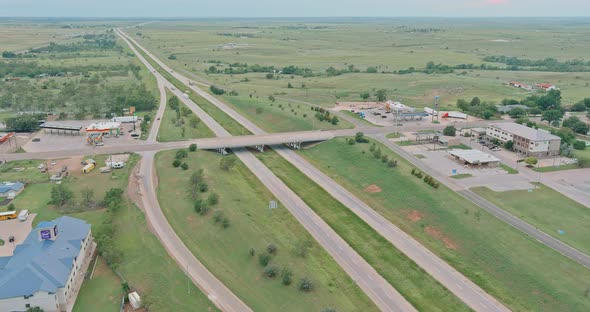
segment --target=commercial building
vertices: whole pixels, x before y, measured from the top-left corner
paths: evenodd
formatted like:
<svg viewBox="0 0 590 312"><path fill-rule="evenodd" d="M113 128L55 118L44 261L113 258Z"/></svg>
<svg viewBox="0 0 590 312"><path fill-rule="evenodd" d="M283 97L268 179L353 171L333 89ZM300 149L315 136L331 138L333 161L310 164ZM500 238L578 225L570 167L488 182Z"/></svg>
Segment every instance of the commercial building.
<svg viewBox="0 0 590 312"><path fill-rule="evenodd" d="M89 125L86 129L87 134L88 133L101 133L113 135L117 135L120 134L121 123L119 122L99 122L97 123L93 123Z"/></svg>
<svg viewBox="0 0 590 312"><path fill-rule="evenodd" d="M515 123L498 123L494 124L490 124L486 130L486 137L489 139L496 139L502 142L513 141L513 148L516 152L528 157L528 156L540 158L560 155L559 154L561 142L561 138L541 129L536 129Z"/></svg>
<svg viewBox="0 0 590 312"><path fill-rule="evenodd" d="M500 163L499 159L491 155L478 150L472 150L454 149L449 151L449 154L455 159L464 165L478 166L491 167L497 167Z"/></svg>
<svg viewBox="0 0 590 312"><path fill-rule="evenodd" d="M25 311L30 307L39 307L47 312L54 312L71 311L82 283L92 255L95 249L90 225L81 220L65 216L52 221L39 223L37 227L31 231L23 243L16 247L12 256L6 257L0 257L0 311Z"/></svg>
<svg viewBox="0 0 590 312"><path fill-rule="evenodd" d="M0 197L6 198L9 199L13 199L24 190L24 184L20 182L4 182L0 184Z"/></svg>

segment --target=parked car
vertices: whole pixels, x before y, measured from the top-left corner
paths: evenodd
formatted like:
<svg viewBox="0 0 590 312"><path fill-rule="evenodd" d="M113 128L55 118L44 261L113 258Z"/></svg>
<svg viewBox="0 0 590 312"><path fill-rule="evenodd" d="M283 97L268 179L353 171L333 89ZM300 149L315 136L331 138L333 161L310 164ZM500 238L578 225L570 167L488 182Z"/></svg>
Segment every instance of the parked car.
<svg viewBox="0 0 590 312"><path fill-rule="evenodd" d="M44 164L40 164L37 168L41 170L45 168L45 165Z"/></svg>
<svg viewBox="0 0 590 312"><path fill-rule="evenodd" d="M39 142L42 140L39 138L34 138L33 137L32 142Z"/></svg>
<svg viewBox="0 0 590 312"><path fill-rule="evenodd" d="M94 145L97 146L104 146L104 143L102 142L98 142Z"/></svg>
<svg viewBox="0 0 590 312"><path fill-rule="evenodd" d="M490 150L495 151L499 151L502 149L499 147L494 147Z"/></svg>

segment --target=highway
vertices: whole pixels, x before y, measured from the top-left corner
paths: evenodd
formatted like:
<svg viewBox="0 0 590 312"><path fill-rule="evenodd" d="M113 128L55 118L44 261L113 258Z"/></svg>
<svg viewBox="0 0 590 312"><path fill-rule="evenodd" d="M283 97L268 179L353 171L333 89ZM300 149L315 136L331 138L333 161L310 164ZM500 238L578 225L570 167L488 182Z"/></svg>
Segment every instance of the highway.
<svg viewBox="0 0 590 312"><path fill-rule="evenodd" d="M397 248L405 254L473 309L477 311L510 311L506 307L430 251L379 214L359 199L330 178L314 167L294 152L285 148L274 148L278 153L297 168L361 218L388 240ZM183 76L174 72L146 49L131 39L134 44L141 49L164 69L170 72L177 79L184 83L194 91L208 100L235 120L255 135L266 135L266 132L225 104L197 87L190 84L190 80ZM269 170L267 174L273 174ZM258 178L263 180L263 176Z"/></svg>
<svg viewBox="0 0 590 312"><path fill-rule="evenodd" d="M250 152L243 148L233 148L234 152L237 156L296 218L306 229L382 311L416 311L414 307L394 288L382 277L326 223L278 177ZM142 162L141 173L145 191L151 198L147 200L150 205L157 206L156 189L154 180L152 171L153 163L153 152L145 153L146 160ZM190 99L180 96L179 98L218 136L218 140L232 139L231 134L208 115ZM231 297L221 296L216 296L216 300L223 299L232 302ZM172 227L161 229L165 232L174 232ZM200 283L206 282L206 276L201 276ZM237 137L238 140L243 141L245 137ZM255 138L260 136L248 136ZM161 212L160 209L154 209ZM165 235L173 235L169 233Z"/></svg>

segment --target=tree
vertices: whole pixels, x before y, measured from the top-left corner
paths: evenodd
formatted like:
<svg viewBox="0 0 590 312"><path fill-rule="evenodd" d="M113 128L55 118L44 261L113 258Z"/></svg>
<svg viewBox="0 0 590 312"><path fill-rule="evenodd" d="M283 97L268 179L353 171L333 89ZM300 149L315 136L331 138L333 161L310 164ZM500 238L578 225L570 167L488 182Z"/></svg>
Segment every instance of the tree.
<svg viewBox="0 0 590 312"><path fill-rule="evenodd" d="M443 133L446 136L455 136L456 134L456 128L453 126L448 126L444 128Z"/></svg>
<svg viewBox="0 0 590 312"><path fill-rule="evenodd" d="M578 140L576 141L575 141L573 145L574 149L579 150L584 150L586 147L586 143L584 141Z"/></svg>
<svg viewBox="0 0 590 312"><path fill-rule="evenodd" d="M527 165L532 166L536 165L538 162L537 158L533 157L526 157L524 161Z"/></svg>
<svg viewBox="0 0 590 312"><path fill-rule="evenodd" d="M183 163L179 166L184 170L188 170L189 166L187 165L189 164Z"/></svg>
<svg viewBox="0 0 590 312"><path fill-rule="evenodd" d="M287 86L287 88L293 88L292 84L289 82Z"/></svg>
<svg viewBox="0 0 590 312"><path fill-rule="evenodd" d="M267 73L266 75L266 79L273 79L274 78L274 74L272 73Z"/></svg>
<svg viewBox="0 0 590 312"><path fill-rule="evenodd" d="M33 307L31 307L26 310L26 312L44 312L44 310L37 306Z"/></svg>
<svg viewBox="0 0 590 312"><path fill-rule="evenodd" d="M168 101L168 105L174 110L178 110L180 102L177 96L172 96Z"/></svg>
<svg viewBox="0 0 590 312"><path fill-rule="evenodd" d="M17 56L16 53L9 51L3 51L2 56L4 58L15 58Z"/></svg>
<svg viewBox="0 0 590 312"><path fill-rule="evenodd" d="M462 99L458 99L456 104L458 108L462 110L464 112L469 111L470 107L470 105L466 100Z"/></svg>
<svg viewBox="0 0 590 312"><path fill-rule="evenodd" d="M547 121L549 125L550 124L554 121L559 121L563 116L563 112L559 110L555 109L550 109L552 110L547 110L543 112L541 120L543 121Z"/></svg>
<svg viewBox="0 0 590 312"><path fill-rule="evenodd" d="M476 97L472 98L472 99L470 103L471 106L479 106L481 104L481 100L477 97Z"/></svg>
<svg viewBox="0 0 590 312"><path fill-rule="evenodd" d="M276 99L273 95L269 95L268 99L272 102L275 102L276 100Z"/></svg>
<svg viewBox="0 0 590 312"><path fill-rule="evenodd" d="M170 60L177 60L177 57L173 54L172 54L167 58Z"/></svg>
<svg viewBox="0 0 590 312"><path fill-rule="evenodd" d="M260 254L258 257L259 264L264 267L266 267L269 263L271 259L271 256L268 254L262 253L264 254Z"/></svg>
<svg viewBox="0 0 590 312"><path fill-rule="evenodd" d="M366 72L369 73L377 73L377 68L373 67L367 67Z"/></svg>
<svg viewBox="0 0 590 312"><path fill-rule="evenodd" d="M182 149L181 149L177 151L175 155L175 158L178 160L185 158L188 156L188 152L186 150Z"/></svg>
<svg viewBox="0 0 590 312"><path fill-rule="evenodd" d="M336 117L338 116L332 116L331 121L332 125L337 125L339 121L340 120Z"/></svg>
<svg viewBox="0 0 590 312"><path fill-rule="evenodd" d="M290 269L286 268L283 268L281 272L282 281L281 279L282 284L287 286L291 284L292 282L292 278L293 274Z"/></svg>
<svg viewBox="0 0 590 312"><path fill-rule="evenodd" d="M197 187L201 193L207 192L208 190L208 184L204 181L202 181L198 183Z"/></svg>
<svg viewBox="0 0 590 312"><path fill-rule="evenodd" d="M15 211L16 209L15 205L13 204L15 203L11 203L7 206L7 210L10 211Z"/></svg>
<svg viewBox="0 0 590 312"><path fill-rule="evenodd" d="M90 188L85 188L81 191L82 199L82 204L85 206L93 206L94 202L94 190Z"/></svg>
<svg viewBox="0 0 590 312"><path fill-rule="evenodd" d="M511 140L504 142L504 148L508 150L512 151L513 149L514 144L512 140Z"/></svg>
<svg viewBox="0 0 590 312"><path fill-rule="evenodd" d="M69 203L70 201L73 197L73 192L65 187L63 184L58 184L60 185L53 186L51 192L51 199L50 203L60 207L62 207Z"/></svg>
<svg viewBox="0 0 590 312"><path fill-rule="evenodd" d="M232 169L235 166L236 160L234 157L222 157L220 161L220 168L223 170L228 171Z"/></svg>
<svg viewBox="0 0 590 312"><path fill-rule="evenodd" d="M298 285L298 288L302 291L308 292L312 290L313 289L313 285L311 280L307 277L305 277L301 279Z"/></svg>
<svg viewBox="0 0 590 312"><path fill-rule="evenodd" d="M277 247L276 245L271 243L267 247L267 251L269 254L273 254L277 251Z"/></svg>
<svg viewBox="0 0 590 312"><path fill-rule="evenodd" d="M216 205L219 201L219 197L218 194L214 193L212 193L208 196L207 201L207 203L212 206Z"/></svg>
<svg viewBox="0 0 590 312"><path fill-rule="evenodd" d="M387 98L387 93L385 89L381 89L376 91L375 96L376 96L378 101L380 102L384 102Z"/></svg>
<svg viewBox="0 0 590 312"><path fill-rule="evenodd" d="M173 166L173 167L177 168L181 165L181 161L179 159L175 159L172 164Z"/></svg>
<svg viewBox="0 0 590 312"><path fill-rule="evenodd" d="M355 135L355 141L358 143L367 143L370 141L365 137L363 132L357 132Z"/></svg>
<svg viewBox="0 0 590 312"><path fill-rule="evenodd" d="M379 159L381 158L382 154L382 152L380 148L377 148L373 153L374 158Z"/></svg>
<svg viewBox="0 0 590 312"><path fill-rule="evenodd" d="M190 152L195 152L197 149L197 144L190 144L189 149Z"/></svg>
<svg viewBox="0 0 590 312"><path fill-rule="evenodd" d="M370 98L370 93L368 92L362 92L360 95L361 99L366 100Z"/></svg>
<svg viewBox="0 0 590 312"><path fill-rule="evenodd" d="M264 273L267 277L272 278L273 278L277 276L279 272L279 270L276 266L272 265L267 265L264 269Z"/></svg>
<svg viewBox="0 0 590 312"><path fill-rule="evenodd" d="M569 109L574 112L579 112L586 111L588 108L584 102L582 101L576 103Z"/></svg>
<svg viewBox="0 0 590 312"><path fill-rule="evenodd" d="M189 125L193 128L197 128L198 124L199 126L200 120L201 119L199 119L195 116L190 116L189 119Z"/></svg>
<svg viewBox="0 0 590 312"><path fill-rule="evenodd" d="M575 139L575 135L572 129L568 128L561 128L553 132L554 135L559 136L562 140L562 141L566 143L570 143L574 141Z"/></svg>
<svg viewBox="0 0 590 312"><path fill-rule="evenodd" d="M207 203L200 199L197 199L194 203L194 208L195 212L201 215L205 215L208 211L209 209Z"/></svg>
<svg viewBox="0 0 590 312"><path fill-rule="evenodd" d="M211 92L215 94L216 95L223 95L225 92L225 90L221 88L219 88L213 85L211 85L210 88Z"/></svg>
<svg viewBox="0 0 590 312"><path fill-rule="evenodd" d="M508 115L513 118L518 118L522 117L526 115L526 111L523 109L519 107L517 107L512 109L508 112Z"/></svg>

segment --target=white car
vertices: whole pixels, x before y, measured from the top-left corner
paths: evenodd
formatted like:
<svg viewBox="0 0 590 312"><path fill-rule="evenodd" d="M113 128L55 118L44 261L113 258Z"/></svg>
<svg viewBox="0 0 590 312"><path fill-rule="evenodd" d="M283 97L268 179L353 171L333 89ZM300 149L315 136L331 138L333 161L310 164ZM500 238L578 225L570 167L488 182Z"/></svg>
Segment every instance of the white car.
<svg viewBox="0 0 590 312"><path fill-rule="evenodd" d="M37 168L41 170L45 168L45 165L44 164L40 164Z"/></svg>
<svg viewBox="0 0 590 312"><path fill-rule="evenodd" d="M501 148L499 147L495 147L490 150L494 151L501 151Z"/></svg>

